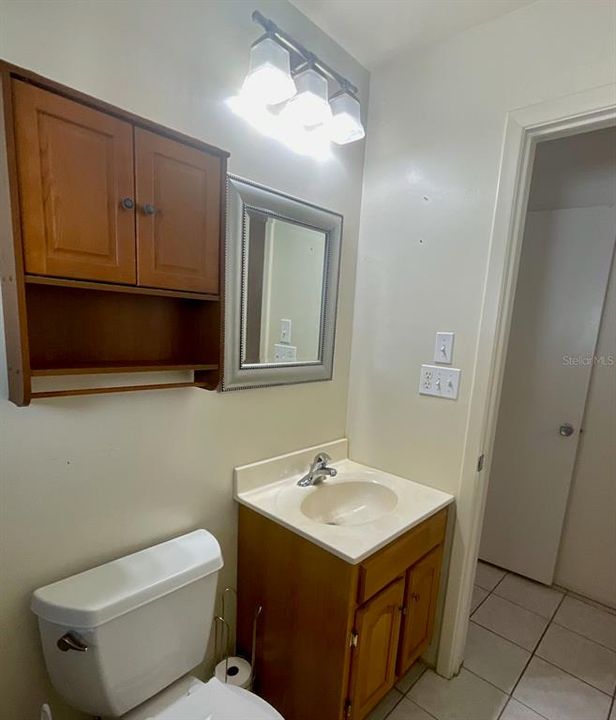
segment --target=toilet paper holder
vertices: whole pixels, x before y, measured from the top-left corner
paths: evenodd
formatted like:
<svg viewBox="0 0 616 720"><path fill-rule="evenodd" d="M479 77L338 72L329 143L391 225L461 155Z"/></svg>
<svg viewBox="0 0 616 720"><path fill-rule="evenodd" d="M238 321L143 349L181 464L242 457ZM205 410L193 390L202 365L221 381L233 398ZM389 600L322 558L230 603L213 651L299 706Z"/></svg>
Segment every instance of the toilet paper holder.
<svg viewBox="0 0 616 720"><path fill-rule="evenodd" d="M215 660L216 664L225 660L225 682L229 675L229 659L234 655L235 651L231 637L231 627L227 615L228 595L233 594L237 599L237 591L231 587L224 588L221 598L221 614L215 616L214 620L215 624ZM253 680L255 675L257 633L258 625L258 621L263 609L262 605L258 604L255 608L253 619L252 634L252 640L250 664Z"/></svg>
<svg viewBox="0 0 616 720"><path fill-rule="evenodd" d="M225 682L229 672L229 659L234 653L234 649L231 636L231 625L227 618L228 610L227 606L228 600L228 595L233 594L237 600L237 591L231 587L227 587L222 591L221 602L221 614L215 616L214 620L215 624L215 659L216 665L224 659L225 663Z"/></svg>

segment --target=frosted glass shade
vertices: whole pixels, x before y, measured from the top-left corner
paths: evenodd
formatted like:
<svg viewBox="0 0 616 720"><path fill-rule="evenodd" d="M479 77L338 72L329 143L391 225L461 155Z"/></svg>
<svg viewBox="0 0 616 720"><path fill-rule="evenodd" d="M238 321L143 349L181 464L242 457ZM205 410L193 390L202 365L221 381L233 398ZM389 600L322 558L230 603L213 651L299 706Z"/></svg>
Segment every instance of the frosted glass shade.
<svg viewBox="0 0 616 720"><path fill-rule="evenodd" d="M295 82L297 93L284 108L281 114L285 121L309 127L318 126L331 120L332 114L328 101L328 84L326 78L312 68L299 72L295 77Z"/></svg>
<svg viewBox="0 0 616 720"><path fill-rule="evenodd" d="M271 38L266 37L251 48L250 57L250 67L241 90L242 95L254 101L269 105L281 103L293 97L296 93L296 87L290 72L290 57L288 51Z"/></svg>
<svg viewBox="0 0 616 720"><path fill-rule="evenodd" d="M359 101L347 93L343 93L334 97L329 103L332 111L332 118L328 126L330 139L337 144L346 144L361 139L365 136L365 131L361 122L360 104Z"/></svg>

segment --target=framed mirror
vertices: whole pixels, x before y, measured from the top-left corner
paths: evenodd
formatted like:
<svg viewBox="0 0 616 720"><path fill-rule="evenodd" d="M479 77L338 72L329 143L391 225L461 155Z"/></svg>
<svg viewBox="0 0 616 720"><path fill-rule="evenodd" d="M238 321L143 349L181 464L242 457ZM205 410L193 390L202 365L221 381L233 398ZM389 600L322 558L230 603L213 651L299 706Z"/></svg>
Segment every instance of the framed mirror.
<svg viewBox="0 0 616 720"><path fill-rule="evenodd" d="M332 379L342 228L343 219L341 215L231 175L227 179L227 226L224 390L327 380Z"/></svg>

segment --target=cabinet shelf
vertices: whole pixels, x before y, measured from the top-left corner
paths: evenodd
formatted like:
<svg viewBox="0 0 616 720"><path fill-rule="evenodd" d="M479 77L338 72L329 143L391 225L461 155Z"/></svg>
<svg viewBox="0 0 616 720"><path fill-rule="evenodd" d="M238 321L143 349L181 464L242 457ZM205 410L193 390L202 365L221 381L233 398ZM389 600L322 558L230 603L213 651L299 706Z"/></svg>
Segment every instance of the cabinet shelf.
<svg viewBox="0 0 616 720"><path fill-rule="evenodd" d="M31 397L36 399L53 398L71 396L82 396L103 394L116 393L133 392L147 390L157 390L187 388L195 388L212 389L212 385L205 382L196 382L165 383L157 384L133 385L92 388L83 388L63 390L45 391L33 391Z"/></svg>
<svg viewBox="0 0 616 720"><path fill-rule="evenodd" d="M152 363L141 362L113 363L90 363L76 364L70 367L31 368L31 374L34 377L93 374L169 371L190 371L219 370L219 364L189 363L176 363L171 361Z"/></svg>
<svg viewBox="0 0 616 720"><path fill-rule="evenodd" d="M216 295L184 291L169 290L130 285L116 284L93 281L84 281L64 278L26 274L25 279L26 284L43 285L57 287L62 287L139 295L184 299L200 301L220 301L220 296Z"/></svg>

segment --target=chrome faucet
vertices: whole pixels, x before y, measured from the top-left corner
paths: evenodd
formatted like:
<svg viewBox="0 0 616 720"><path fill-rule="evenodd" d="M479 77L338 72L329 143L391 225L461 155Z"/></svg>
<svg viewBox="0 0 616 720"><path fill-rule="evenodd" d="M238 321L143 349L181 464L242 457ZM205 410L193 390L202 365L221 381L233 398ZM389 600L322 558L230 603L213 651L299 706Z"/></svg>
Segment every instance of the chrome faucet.
<svg viewBox="0 0 616 720"><path fill-rule="evenodd" d="M301 487L313 486L319 484L326 477L335 477L337 474L337 469L328 466L328 463L331 462L331 457L326 453L318 453L314 459L307 474L300 479L296 484Z"/></svg>

